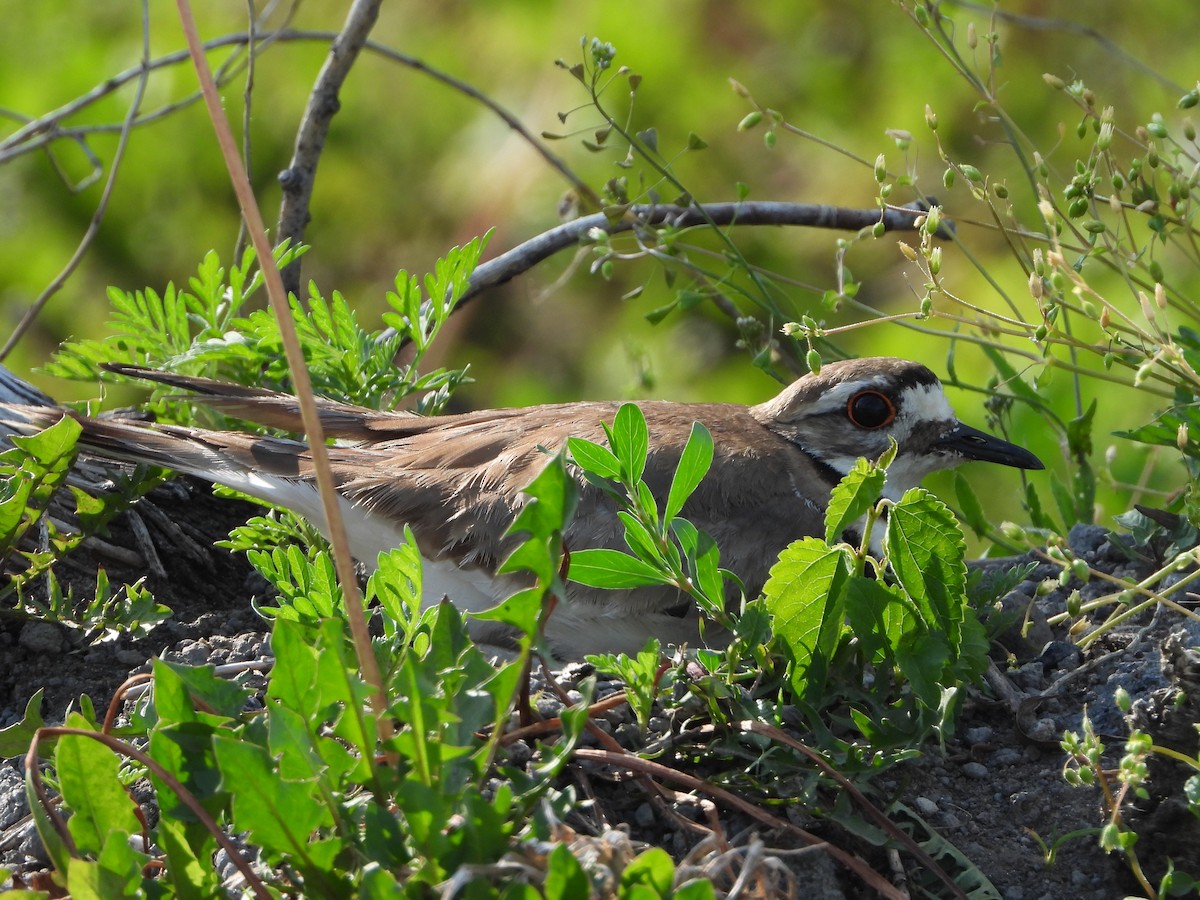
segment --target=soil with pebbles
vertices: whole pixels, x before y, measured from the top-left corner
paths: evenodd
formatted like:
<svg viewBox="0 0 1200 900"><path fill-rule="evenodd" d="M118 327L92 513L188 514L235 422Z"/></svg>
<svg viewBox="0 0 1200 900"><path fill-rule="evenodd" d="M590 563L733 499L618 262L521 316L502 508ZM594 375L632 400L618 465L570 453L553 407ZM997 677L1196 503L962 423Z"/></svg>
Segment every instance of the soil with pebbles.
<svg viewBox="0 0 1200 900"><path fill-rule="evenodd" d="M1085 599L1111 589L1095 581L1036 596L1038 585L1058 570L1044 563L1004 599L1007 613L1027 624L1004 631L994 653L999 664L986 684L970 689L955 737L874 779L877 802L895 801L889 815L914 827L932 829L990 881L973 896L1026 900L1037 898L1113 898L1138 891L1122 860L1099 850L1095 833L1057 842L1069 835L1104 824L1099 791L1069 786L1062 777L1064 754L1057 743L1065 730L1080 731L1085 710L1108 747L1105 764L1115 766L1132 718L1159 742L1196 756L1200 700L1200 631L1194 620L1160 608L1124 625L1083 653L1046 620L1064 609L1070 589L1081 588ZM266 648L267 624L251 610L250 597L264 586L242 558L211 546L253 511L248 505L217 498L202 483L180 478L153 491L135 510L116 519L104 543L82 548L59 572L82 593L99 563L115 585L148 574L147 585L174 615L140 639L122 637L86 647L73 645L70 634L57 626L8 621L0 630L0 727L18 722L35 691L44 690L42 709L47 721L58 721L83 693L101 709L127 676L161 653L188 663L220 664L258 658ZM568 823L582 839L599 822L608 823L596 839L610 857L648 844L666 848L677 860L704 861L703 842L684 820L711 824L709 804L682 799L668 810L630 782L592 769L585 782L594 799L581 806L579 821ZM771 891L827 898L871 896L858 879L820 850L799 851L795 839L717 805L726 853L776 862ZM1186 768L1155 761L1146 799L1137 800L1129 818L1141 835L1137 848L1153 878L1171 857L1177 869L1200 875L1200 824L1180 803ZM23 787L23 757L0 763L0 865L26 875L45 868L46 858L30 822ZM1143 578L1155 569L1153 560L1132 561L1112 544L1102 527L1076 527L1069 540L1074 551L1094 567L1120 577ZM889 873L889 858L796 805L771 805L772 812L866 858L877 871ZM624 706L606 713L600 726L633 749L681 727L682 715L658 712L644 736ZM527 764L535 758L535 747L519 743L507 749L509 764ZM1131 718L1118 711L1112 698L1120 685L1136 700ZM587 666L570 666L558 676L567 689L588 672ZM546 692L537 703L542 714L554 714L557 703ZM938 856L949 869L958 865L949 854ZM1044 846L1055 846L1053 862L1046 863ZM620 688L611 682L601 684L601 695ZM738 872L724 866L728 888ZM156 555L154 564L133 561Z"/></svg>

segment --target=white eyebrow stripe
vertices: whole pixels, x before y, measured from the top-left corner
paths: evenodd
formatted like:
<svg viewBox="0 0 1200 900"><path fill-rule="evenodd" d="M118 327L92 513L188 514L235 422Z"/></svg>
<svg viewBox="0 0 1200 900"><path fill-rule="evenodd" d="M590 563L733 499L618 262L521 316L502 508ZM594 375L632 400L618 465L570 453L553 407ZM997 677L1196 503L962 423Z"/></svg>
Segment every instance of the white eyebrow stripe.
<svg viewBox="0 0 1200 900"><path fill-rule="evenodd" d="M932 422L945 422L948 428L958 421L939 384L923 384L906 388L900 398L899 407L900 411L890 432L898 443L903 443L911 434L914 427Z"/></svg>

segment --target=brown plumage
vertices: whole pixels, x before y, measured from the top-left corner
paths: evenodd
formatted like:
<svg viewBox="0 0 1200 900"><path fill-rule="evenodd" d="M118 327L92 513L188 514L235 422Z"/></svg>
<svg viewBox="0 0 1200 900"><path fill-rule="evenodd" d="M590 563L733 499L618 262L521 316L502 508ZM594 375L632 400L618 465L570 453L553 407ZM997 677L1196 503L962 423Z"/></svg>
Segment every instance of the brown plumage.
<svg viewBox="0 0 1200 900"><path fill-rule="evenodd" d="M835 363L794 383L773 399L757 406L640 402L649 426L651 447L645 478L661 503L693 422L701 421L714 436L714 466L681 513L718 542L724 566L741 575L751 596L760 589L778 553L794 539L823 532L823 513L831 488L859 456L878 457L893 435L900 446L885 494L897 497L927 473L973 457L1030 469L1042 466L1031 453L962 425L955 419L932 372L917 363L885 358ZM525 499L522 491L570 435L604 443L603 422L611 422L620 404L589 402L428 417L374 411L322 400L320 414L327 435L351 442L330 448L330 458L353 551L366 565L399 541L406 523L413 529L426 562L426 604L446 597L468 612L489 607L519 586L512 578L496 579L494 570L512 548L502 536ZM166 467L227 485L297 511L324 527L307 447L296 440L77 416L84 429L81 445L99 454ZM675 642L698 639L695 613L679 616L680 594L668 587L612 593L573 585L547 624L547 639L561 658L603 651L636 651L651 634ZM273 392L127 366L112 366L113 371L182 388L225 414L296 433L302 430L295 398ZM625 548L611 499L580 479L580 504L565 537L569 548ZM51 424L62 411L0 405L0 419L23 420L26 428ZM475 623L476 639L503 642L504 635L484 623Z"/></svg>

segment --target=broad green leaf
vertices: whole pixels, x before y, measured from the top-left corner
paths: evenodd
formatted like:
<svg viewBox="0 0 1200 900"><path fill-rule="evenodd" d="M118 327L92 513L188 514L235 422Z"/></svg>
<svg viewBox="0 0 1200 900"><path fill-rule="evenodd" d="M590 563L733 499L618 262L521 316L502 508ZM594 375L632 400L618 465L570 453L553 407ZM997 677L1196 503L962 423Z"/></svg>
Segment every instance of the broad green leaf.
<svg viewBox="0 0 1200 900"><path fill-rule="evenodd" d="M95 739L76 735L64 735L59 738L55 753L55 768L64 802L73 811L68 826L80 853L87 855L99 854L103 848L106 836L111 832L137 833L140 828L133 801L123 788L118 776L121 761L112 750ZM87 727L82 717L72 713L66 724L73 727Z"/></svg>
<svg viewBox="0 0 1200 900"><path fill-rule="evenodd" d="M837 648L844 628L844 589L849 570L846 553L816 538L808 537L789 545L772 568L764 590L765 605L772 618L774 634L785 643L793 661L792 684L797 693L809 696L819 696L828 673L829 662Z"/></svg>
<svg viewBox="0 0 1200 900"><path fill-rule="evenodd" d="M672 859L663 848L653 847L638 855L626 866L621 875L621 895L625 896L636 886L648 888L654 893L645 895L669 898L674 877L675 868Z"/></svg>
<svg viewBox="0 0 1200 900"><path fill-rule="evenodd" d="M27 703L24 715L20 721L0 730L0 758L7 758L25 754L29 748L35 732L45 724L41 714L41 706L44 688L39 688L30 698Z"/></svg>
<svg viewBox="0 0 1200 900"><path fill-rule="evenodd" d="M129 833L115 831L105 834L103 847L95 861L84 859L73 859L67 873L66 886L70 896L76 900L113 900L124 897L134 898L147 896L142 883L141 871L149 857L136 851L129 845Z"/></svg>
<svg viewBox="0 0 1200 900"><path fill-rule="evenodd" d="M270 756L264 748L244 740L216 735L213 742L222 777L222 787L232 795L232 818L237 829L249 831L254 842L262 845L271 855L282 854L303 858L311 835L319 826L332 824L326 804L314 801L312 781L308 780L293 781L282 778Z"/></svg>
<svg viewBox="0 0 1200 900"><path fill-rule="evenodd" d="M718 547L710 535L700 531L690 522L681 518L675 518L671 523L671 529L688 562L688 570L697 588L711 603L723 605L725 600L725 592Z"/></svg>
<svg viewBox="0 0 1200 900"><path fill-rule="evenodd" d="M620 463L616 456L607 448L588 440L572 437L567 439L567 447L572 458L579 467L584 470L608 479L619 480L620 476Z"/></svg>
<svg viewBox="0 0 1200 900"><path fill-rule="evenodd" d="M539 537L546 537L556 532L561 532L573 514L577 498L577 487L575 481L567 474L563 455L559 453L552 457L548 463L522 492L532 499L521 509L507 533L511 535L525 533Z"/></svg>
<svg viewBox="0 0 1200 900"><path fill-rule="evenodd" d="M612 549L588 549L573 552L570 557L568 576L571 581L591 587L622 590L665 584L669 583L667 577L660 571L633 556Z"/></svg>
<svg viewBox="0 0 1200 900"><path fill-rule="evenodd" d="M829 504L825 514L825 541L831 545L841 541L846 530L854 526L878 500L883 491L887 472L864 459L860 458L832 491Z"/></svg>
<svg viewBox="0 0 1200 900"><path fill-rule="evenodd" d="M656 562L661 563L664 559L656 538L642 522L628 512L622 510L617 513L618 519L624 524L624 539L626 544L636 557L652 565Z"/></svg>
<svg viewBox="0 0 1200 900"><path fill-rule="evenodd" d="M687 500L699 485L711 466L714 452L713 439L708 429L701 423L695 422L676 469L669 492L664 517L665 522L669 522L679 514Z"/></svg>
<svg viewBox="0 0 1200 900"><path fill-rule="evenodd" d="M888 562L897 580L914 603L929 631L945 635L950 647L956 651L960 641L960 628L966 606L965 542L953 514L940 500L921 488L912 488L890 508L886 536Z"/></svg>
<svg viewBox="0 0 1200 900"><path fill-rule="evenodd" d="M671 896L671 900L715 900L714 884L708 880L692 880L675 889Z"/></svg>
<svg viewBox="0 0 1200 900"><path fill-rule="evenodd" d="M905 606L904 600L896 588L867 577L851 575L847 582L845 611L848 624L859 643L864 661L879 664L885 659L894 658L895 642L899 638L890 634L889 623L901 618L894 613L903 613Z"/></svg>
<svg viewBox="0 0 1200 900"><path fill-rule="evenodd" d="M391 634L396 626L400 627L406 636L410 636L420 616L421 610L423 573L421 557L417 549L414 534L406 527L404 544L379 555L377 569L368 580L366 595L368 600L377 600L385 615L384 620L386 633Z"/></svg>
<svg viewBox="0 0 1200 900"><path fill-rule="evenodd" d="M558 843L549 855L547 871L544 884L544 892L545 900L570 900L589 896L590 890L589 880L581 865L564 843Z"/></svg>
<svg viewBox="0 0 1200 900"><path fill-rule="evenodd" d="M640 480L644 472L649 442L648 430L643 412L635 403L625 403L618 409L612 427L605 426L611 448L621 465L622 480L630 484L635 483Z"/></svg>
<svg viewBox="0 0 1200 900"><path fill-rule="evenodd" d="M26 799L39 836L49 859L58 872L67 872L72 862L72 855L65 841L52 821L46 809L39 800L32 775L37 767L25 767L24 785Z"/></svg>
<svg viewBox="0 0 1200 900"><path fill-rule="evenodd" d="M156 707L159 703L157 680L166 669L173 673L185 690L190 711L198 705L207 708L203 714L207 717L232 719L241 714L251 693L240 684L227 678L217 677L212 666L191 666L155 659L154 664L156 676Z"/></svg>
<svg viewBox="0 0 1200 900"><path fill-rule="evenodd" d="M896 649L896 664L910 684L916 697L927 707L936 709L942 693L941 681L947 663L953 655L944 634L918 629L906 637Z"/></svg>
<svg viewBox="0 0 1200 900"><path fill-rule="evenodd" d="M490 609L471 613L471 617L486 621L502 622L518 629L520 633L532 636L536 632L539 619L545 600L545 591L538 587L534 587L515 593Z"/></svg>
<svg viewBox="0 0 1200 900"><path fill-rule="evenodd" d="M212 839L206 839L201 847L193 848L187 839L187 830L185 825L177 819L161 817L156 830L156 841L166 855L165 876L174 889L177 900L206 900L220 894L220 877L209 860L215 843ZM205 855L203 863L197 849Z"/></svg>
<svg viewBox="0 0 1200 900"><path fill-rule="evenodd" d="M276 661L271 673L266 696L281 702L284 706L313 719L321 707L321 697L317 682L317 667L318 651L312 644L313 632L311 628L289 620L276 620L272 634L272 650Z"/></svg>
<svg viewBox="0 0 1200 900"><path fill-rule="evenodd" d="M66 470L82 428L78 421L65 413L59 421L38 433L31 435L13 435L11 439L13 444L46 468Z"/></svg>

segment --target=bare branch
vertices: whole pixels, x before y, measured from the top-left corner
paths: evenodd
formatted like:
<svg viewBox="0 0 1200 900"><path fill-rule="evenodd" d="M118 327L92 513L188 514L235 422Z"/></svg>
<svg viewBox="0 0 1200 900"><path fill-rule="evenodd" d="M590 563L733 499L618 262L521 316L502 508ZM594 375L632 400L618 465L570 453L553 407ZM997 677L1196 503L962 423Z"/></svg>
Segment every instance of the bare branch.
<svg viewBox="0 0 1200 900"><path fill-rule="evenodd" d="M332 119L340 107L339 92L378 17L381 0L354 0L342 29L331 45L328 57L317 78L298 131L291 163L279 176L282 198L275 243L289 240L293 245L302 241L310 217L309 208L317 167ZM282 270L285 290L299 295L300 265L298 258Z"/></svg>
<svg viewBox="0 0 1200 900"><path fill-rule="evenodd" d="M789 225L853 231L873 226L881 220L880 209L855 209L817 204L802 204L768 201L699 204L687 207L668 205L642 205L630 207L622 217L613 219L603 213L582 217L549 230L478 266L470 280L470 285L459 302L460 306L487 289L507 282L563 249L574 246L593 229L615 234L642 228L666 225L681 228L706 224L721 226ZM902 208L889 208L881 214L887 231L913 231L915 219L925 211L925 205Z"/></svg>

